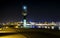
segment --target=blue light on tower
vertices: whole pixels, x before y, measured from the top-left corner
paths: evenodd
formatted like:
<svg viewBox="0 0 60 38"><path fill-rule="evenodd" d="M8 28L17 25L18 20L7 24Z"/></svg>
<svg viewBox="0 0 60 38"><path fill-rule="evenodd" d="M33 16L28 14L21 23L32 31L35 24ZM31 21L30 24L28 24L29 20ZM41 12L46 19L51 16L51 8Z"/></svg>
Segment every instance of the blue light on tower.
<svg viewBox="0 0 60 38"><path fill-rule="evenodd" d="M23 6L23 9L26 10L28 8L25 6Z"/></svg>
<svg viewBox="0 0 60 38"><path fill-rule="evenodd" d="M23 6L23 11L26 12L27 12L27 6Z"/></svg>

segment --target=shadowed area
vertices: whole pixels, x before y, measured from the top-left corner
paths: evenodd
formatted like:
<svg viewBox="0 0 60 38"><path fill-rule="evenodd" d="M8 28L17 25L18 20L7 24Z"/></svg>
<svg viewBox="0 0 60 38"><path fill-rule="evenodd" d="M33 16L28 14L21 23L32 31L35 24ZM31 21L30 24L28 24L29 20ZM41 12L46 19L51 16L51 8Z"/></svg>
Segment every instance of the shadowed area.
<svg viewBox="0 0 60 38"><path fill-rule="evenodd" d="M59 38L60 36L60 31L58 30L45 29L32 29L23 28L19 29L14 29L17 30L16 33L0 33L0 38Z"/></svg>

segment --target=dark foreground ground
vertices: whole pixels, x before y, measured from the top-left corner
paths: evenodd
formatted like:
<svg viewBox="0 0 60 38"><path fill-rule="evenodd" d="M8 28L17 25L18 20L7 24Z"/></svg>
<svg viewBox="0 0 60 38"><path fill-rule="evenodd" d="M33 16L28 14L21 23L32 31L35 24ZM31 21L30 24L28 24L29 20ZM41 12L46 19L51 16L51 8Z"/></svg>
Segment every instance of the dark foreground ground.
<svg viewBox="0 0 60 38"><path fill-rule="evenodd" d="M19 34L27 37L28 38L60 38L60 31L58 30L45 29L15 29L18 31L15 33L0 33L0 37L3 36L1 37L5 36L12 35L12 36L16 34L16 35ZM21 38L20 36L19 38Z"/></svg>

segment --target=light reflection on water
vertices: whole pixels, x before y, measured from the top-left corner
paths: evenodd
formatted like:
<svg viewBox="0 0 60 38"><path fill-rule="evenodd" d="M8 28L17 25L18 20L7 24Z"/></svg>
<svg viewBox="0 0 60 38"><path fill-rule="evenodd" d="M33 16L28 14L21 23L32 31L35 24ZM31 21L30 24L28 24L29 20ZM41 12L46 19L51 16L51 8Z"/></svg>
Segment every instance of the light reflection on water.
<svg viewBox="0 0 60 38"><path fill-rule="evenodd" d="M0 36L0 38L27 38L27 37L21 34L14 34L12 35Z"/></svg>

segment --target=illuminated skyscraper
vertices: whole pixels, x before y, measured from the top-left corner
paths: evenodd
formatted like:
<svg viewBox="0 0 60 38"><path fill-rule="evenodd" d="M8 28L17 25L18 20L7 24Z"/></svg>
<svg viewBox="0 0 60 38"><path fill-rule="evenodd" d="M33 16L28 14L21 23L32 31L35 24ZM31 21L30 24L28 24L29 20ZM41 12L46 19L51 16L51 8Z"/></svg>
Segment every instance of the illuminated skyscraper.
<svg viewBox="0 0 60 38"><path fill-rule="evenodd" d="M23 19L23 26L26 27L26 22L27 10L27 6L23 6L23 13L22 11Z"/></svg>

